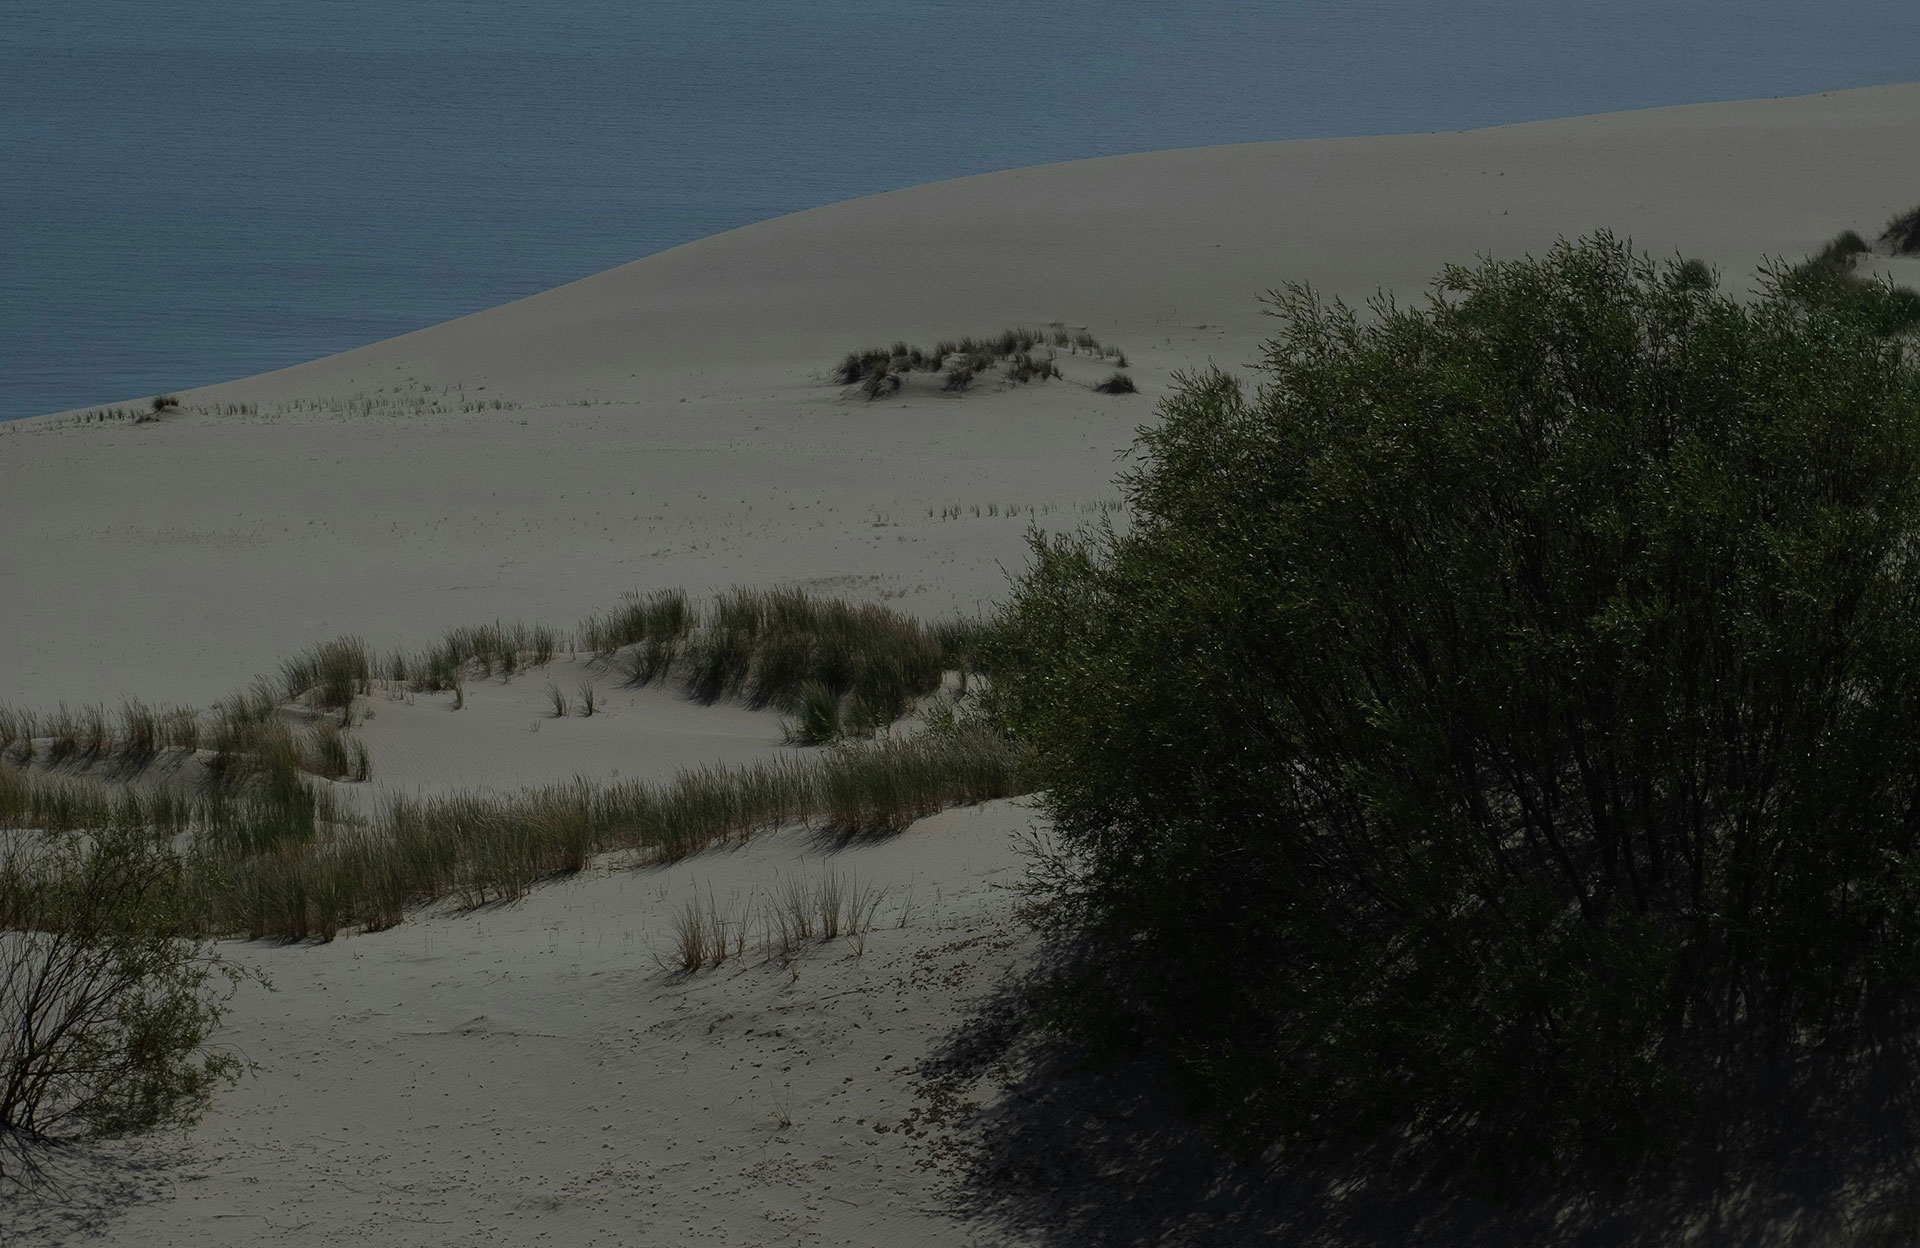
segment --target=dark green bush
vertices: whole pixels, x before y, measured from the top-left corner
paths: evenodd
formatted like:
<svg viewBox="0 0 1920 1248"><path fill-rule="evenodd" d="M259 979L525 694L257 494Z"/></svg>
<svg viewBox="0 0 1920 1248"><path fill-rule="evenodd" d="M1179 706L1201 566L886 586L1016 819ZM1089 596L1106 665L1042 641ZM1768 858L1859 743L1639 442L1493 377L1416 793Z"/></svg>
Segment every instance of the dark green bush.
<svg viewBox="0 0 1920 1248"><path fill-rule="evenodd" d="M1038 755L1060 846L1048 911L1090 939L1097 1011L1169 1053L1228 1132L1244 1143L1307 1145L1384 1132L1517 1167L1579 1153L1630 1160L1684 1128L1700 1098L1769 1069L1810 1069L1914 1021L1920 927L1920 386L1910 343L1885 334L1884 286L1824 303L1789 296L1777 271L1751 305L1720 297L1692 265L1655 266L1604 233L1524 261L1447 269L1423 308L1377 305L1365 320L1296 286L1271 300L1281 324L1256 394L1219 372L1184 378L1125 481L1133 518L1128 530L1041 542L991 641L986 665L998 714Z"/></svg>

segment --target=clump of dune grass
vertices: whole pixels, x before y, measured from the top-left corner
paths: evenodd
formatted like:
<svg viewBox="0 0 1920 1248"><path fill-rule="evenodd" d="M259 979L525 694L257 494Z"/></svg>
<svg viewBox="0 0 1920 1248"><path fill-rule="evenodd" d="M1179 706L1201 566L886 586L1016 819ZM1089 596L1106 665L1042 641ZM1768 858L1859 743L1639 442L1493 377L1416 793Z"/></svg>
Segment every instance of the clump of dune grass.
<svg viewBox="0 0 1920 1248"><path fill-rule="evenodd" d="M1903 335L1920 327L1920 291L1886 281L1862 278L1855 271L1859 258L1872 250L1856 232L1848 229L1827 243L1821 250L1801 263L1780 269L1775 276L1783 299L1806 308L1835 308L1863 316L1885 336Z"/></svg>
<svg viewBox="0 0 1920 1248"><path fill-rule="evenodd" d="M79 752L81 730L72 713L64 702L44 721L49 739L47 758L54 763L64 762Z"/></svg>
<svg viewBox="0 0 1920 1248"><path fill-rule="evenodd" d="M690 974L709 967L717 967L744 953L747 944L749 921L746 912L732 919L724 914L710 890L704 898L697 895L687 901L675 921L673 960L667 965L683 974Z"/></svg>
<svg viewBox="0 0 1920 1248"><path fill-rule="evenodd" d="M130 700L123 703L121 719L122 725L117 744L119 754L129 762L137 765L153 758L162 747L162 732L163 714L136 700Z"/></svg>
<svg viewBox="0 0 1920 1248"><path fill-rule="evenodd" d="M1892 217L1880 236L1880 242L1895 255L1903 256L1920 254L1920 206Z"/></svg>
<svg viewBox="0 0 1920 1248"><path fill-rule="evenodd" d="M1104 344L1088 332L1071 333L1058 324L1046 329L1007 329L995 334L942 341L929 351L902 341L886 347L849 352L828 373L841 386L856 386L870 402L900 391L908 374L920 372L941 374L941 390L955 393L969 390L980 373L1003 363L1006 377L1016 385L1061 376L1050 348L1115 360L1121 369L1128 365L1121 349Z"/></svg>
<svg viewBox="0 0 1920 1248"><path fill-rule="evenodd" d="M200 746L202 726L202 717L199 711L188 707L177 707L165 711L160 718L160 739L164 748L197 751Z"/></svg>
<svg viewBox="0 0 1920 1248"><path fill-rule="evenodd" d="M1121 371L1115 371L1094 387L1097 392L1116 395L1138 393L1137 387L1131 376Z"/></svg>
<svg viewBox="0 0 1920 1248"><path fill-rule="evenodd" d="M304 699L317 709L334 709L350 715L354 698L371 693L375 663L364 641L356 637L348 636L322 643L282 664L283 696L290 701Z"/></svg>
<svg viewBox="0 0 1920 1248"><path fill-rule="evenodd" d="M1005 376L1016 384L1026 384L1035 380L1042 381L1061 376L1057 366L1050 357L1043 359L1026 352L1020 352L1008 357L1005 368Z"/></svg>
<svg viewBox="0 0 1920 1248"><path fill-rule="evenodd" d="M559 718L567 716L569 709L568 702L563 692L556 685L549 685L547 694L551 718Z"/></svg>
<svg viewBox="0 0 1920 1248"><path fill-rule="evenodd" d="M30 753L32 739L36 735L37 719L32 713L0 704L0 761L4 761L9 752L19 750L23 743Z"/></svg>
<svg viewBox="0 0 1920 1248"><path fill-rule="evenodd" d="M881 607L814 598L798 590L765 591L738 589L717 596L704 608L696 608L677 592L634 602L610 614L588 619L578 630L602 658L617 664L634 687L674 679L688 696L707 704L729 698L803 717L793 739L814 742L837 738L842 717L839 708L857 701L868 717L890 723L939 686L953 656L929 627Z"/></svg>
<svg viewBox="0 0 1920 1248"><path fill-rule="evenodd" d="M459 691L456 687L470 675L511 677L520 671L548 666L560 649L561 638L554 628L517 623L510 625L499 622L450 629L437 644L421 654L409 656L396 653L386 661L390 680L419 692Z"/></svg>
<svg viewBox="0 0 1920 1248"><path fill-rule="evenodd" d="M94 761L104 758L112 752L114 739L106 709L96 703L82 708L77 725L79 751L85 760Z"/></svg>
<svg viewBox="0 0 1920 1248"><path fill-rule="evenodd" d="M875 926L877 913L885 893L831 868L815 879L797 875L787 876L771 891L764 908L764 951L769 958L788 964L804 953L809 945L841 939L860 939Z"/></svg>
<svg viewBox="0 0 1920 1248"><path fill-rule="evenodd" d="M681 642L695 625L695 612L684 591L676 589L655 592L645 597L632 596L615 609L584 621L577 631L582 647L604 657L624 648L649 643L657 643L668 663Z"/></svg>
<svg viewBox="0 0 1920 1248"><path fill-rule="evenodd" d="M826 744L840 739L844 732L841 713L841 696L818 680L802 684L793 718L786 728L787 739L792 743L806 745Z"/></svg>
<svg viewBox="0 0 1920 1248"><path fill-rule="evenodd" d="M305 739L296 744L298 764L301 770L332 779L341 779L351 774L353 767L347 743L337 723L330 718L322 717L314 723L305 735Z"/></svg>

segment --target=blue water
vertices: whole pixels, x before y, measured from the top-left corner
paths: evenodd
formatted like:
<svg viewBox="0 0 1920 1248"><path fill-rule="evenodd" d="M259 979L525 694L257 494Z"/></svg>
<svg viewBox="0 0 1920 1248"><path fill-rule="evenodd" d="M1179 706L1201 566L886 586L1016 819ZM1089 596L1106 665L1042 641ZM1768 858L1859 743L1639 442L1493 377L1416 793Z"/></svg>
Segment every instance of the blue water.
<svg viewBox="0 0 1920 1248"><path fill-rule="evenodd" d="M1449 129L1671 103L1790 94L1920 78L1920 6L1908 0L1393 0L1179 3L1166 0L966 0L329 0L0 0L0 419L178 389L295 363L507 301L703 235L821 203L962 174L1101 154L1246 140Z"/></svg>

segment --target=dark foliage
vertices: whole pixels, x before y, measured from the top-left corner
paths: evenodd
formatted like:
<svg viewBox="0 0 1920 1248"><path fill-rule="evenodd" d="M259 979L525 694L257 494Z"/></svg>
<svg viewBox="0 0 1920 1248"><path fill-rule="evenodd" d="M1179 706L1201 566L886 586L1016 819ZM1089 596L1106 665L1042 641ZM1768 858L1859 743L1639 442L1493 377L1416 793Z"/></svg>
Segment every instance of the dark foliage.
<svg viewBox="0 0 1920 1248"><path fill-rule="evenodd" d="M1446 270L1424 308L1377 307L1366 321L1295 286L1271 300L1281 323L1257 394L1218 372L1183 379L1125 481L1134 520L1127 530L1042 542L987 648L993 702L1008 727L1037 751L1062 853L1046 880L1043 911L1105 951L1078 1014L1096 1032L1137 1036L1170 1057L1231 1139L1305 1147L1385 1132L1510 1173L1575 1154L1627 1162L1657 1150L1744 1086L1842 1066L1852 1052L1910 1028L1920 984L1920 381L1908 342L1885 334L1891 290L1863 283L1845 299L1809 298L1778 271L1750 306L1719 296L1690 265L1655 266L1603 234L1525 261Z"/></svg>

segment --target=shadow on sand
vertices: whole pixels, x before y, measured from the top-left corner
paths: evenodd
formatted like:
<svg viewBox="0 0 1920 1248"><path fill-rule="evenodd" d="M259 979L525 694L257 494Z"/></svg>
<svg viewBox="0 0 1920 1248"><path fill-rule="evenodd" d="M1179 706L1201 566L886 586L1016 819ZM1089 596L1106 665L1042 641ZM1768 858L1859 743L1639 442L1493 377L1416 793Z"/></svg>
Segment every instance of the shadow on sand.
<svg viewBox="0 0 1920 1248"><path fill-rule="evenodd" d="M0 1132L0 1247L52 1244L71 1240L112 1243L114 1222L131 1207L171 1195L190 1155L184 1133L168 1132L127 1138L57 1144L30 1141L8 1132Z"/></svg>
<svg viewBox="0 0 1920 1248"><path fill-rule="evenodd" d="M1627 1181L1598 1181L1569 1173L1515 1196L1489 1197L1485 1184L1433 1176L1431 1167L1382 1147L1306 1164L1235 1160L1180 1108L1165 1071L1142 1059L1096 1065L1068 1044L1031 1026L1045 988L1043 975L1008 986L946 1039L920 1071L922 1099L934 1107L986 1102L968 1125L952 1192L960 1213L990 1237L1069 1248L1103 1245L1476 1246L1580 1248L1668 1245L1884 1248L1920 1244L1920 1164L1912 1083L1883 1069L1859 1073L1844 1084L1752 1098L1711 1141L1679 1149L1664 1165Z"/></svg>

